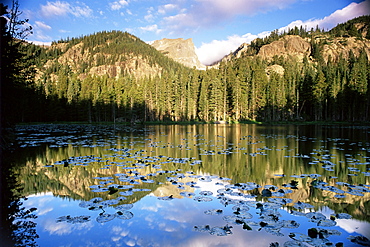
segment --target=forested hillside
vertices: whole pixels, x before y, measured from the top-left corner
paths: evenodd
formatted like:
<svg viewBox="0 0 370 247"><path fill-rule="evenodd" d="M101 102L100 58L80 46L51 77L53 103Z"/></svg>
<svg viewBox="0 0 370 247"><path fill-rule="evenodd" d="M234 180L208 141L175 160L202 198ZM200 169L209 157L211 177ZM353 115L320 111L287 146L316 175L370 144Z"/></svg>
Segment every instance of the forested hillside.
<svg viewBox="0 0 370 247"><path fill-rule="evenodd" d="M32 57L36 71L34 83L28 86L35 92L19 99L22 103L15 121L118 121L131 122L154 121L246 121L250 120L267 121L370 121L370 78L369 15L349 21L327 32L318 28L310 30L298 27L283 33L274 32L264 39L257 39L247 46L224 59L217 68L210 68L204 71L186 68L172 60L131 34L116 31L102 32L87 36L54 42L51 47L42 47L26 44L28 57ZM300 55L288 52L272 55L261 55L261 51L271 50L268 45L273 47L288 41L292 37L298 37L306 44L304 53Z"/></svg>

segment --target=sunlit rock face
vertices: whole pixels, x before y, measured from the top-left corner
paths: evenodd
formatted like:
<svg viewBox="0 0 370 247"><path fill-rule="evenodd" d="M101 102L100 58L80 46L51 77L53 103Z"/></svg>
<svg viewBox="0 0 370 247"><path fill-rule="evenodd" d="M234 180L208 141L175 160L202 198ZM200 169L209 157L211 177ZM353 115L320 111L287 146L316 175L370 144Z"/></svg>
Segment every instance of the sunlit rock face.
<svg viewBox="0 0 370 247"><path fill-rule="evenodd" d="M325 61L331 60L338 61L340 57L348 59L349 58L351 53L353 53L357 58L363 50L365 52L368 58L370 58L370 41L366 39L360 39L353 37L344 38L342 37L337 37L339 38L334 38L328 42L323 46L322 55Z"/></svg>
<svg viewBox="0 0 370 247"><path fill-rule="evenodd" d="M165 38L163 39L154 41L151 45L159 51L178 62L188 67L194 68L194 66L199 69L205 68L205 66L201 64L195 52L195 48L192 39L187 39L185 40L181 38L177 39L169 39Z"/></svg>
<svg viewBox="0 0 370 247"><path fill-rule="evenodd" d="M275 41L270 44L262 46L258 54L258 56L260 56L264 58L271 58L274 56L287 55L287 54L296 56L301 59L305 56L306 56L310 55L311 51L311 46L309 42L308 42L304 39L298 36L288 35L277 41Z"/></svg>

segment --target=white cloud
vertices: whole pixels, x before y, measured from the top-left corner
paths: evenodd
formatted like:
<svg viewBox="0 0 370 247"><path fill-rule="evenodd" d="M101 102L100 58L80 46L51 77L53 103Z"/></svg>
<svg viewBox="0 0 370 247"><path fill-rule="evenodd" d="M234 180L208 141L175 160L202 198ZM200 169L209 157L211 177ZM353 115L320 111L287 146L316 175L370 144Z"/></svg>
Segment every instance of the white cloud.
<svg viewBox="0 0 370 247"><path fill-rule="evenodd" d="M35 21L35 25L33 26L34 30L36 28L47 30L51 30L52 29L51 26L48 25L43 22L39 21Z"/></svg>
<svg viewBox="0 0 370 247"><path fill-rule="evenodd" d="M178 8L178 6L174 4L167 4L165 5L159 6L158 9L158 13L163 15L169 12Z"/></svg>
<svg viewBox="0 0 370 247"><path fill-rule="evenodd" d="M151 22L155 19L154 18L153 14L150 13L145 16L144 17L145 20L149 22Z"/></svg>
<svg viewBox="0 0 370 247"><path fill-rule="evenodd" d="M45 41L47 42L53 39L49 36L45 34L41 31L34 31L34 34L30 35L30 37L28 38L32 39L37 40L41 42L45 42Z"/></svg>
<svg viewBox="0 0 370 247"><path fill-rule="evenodd" d="M249 33L241 36L237 35L230 36L225 40L214 40L209 43L204 43L198 48L196 48L196 52L199 59L202 64L208 65L214 62L219 60L229 53L234 51L243 43L249 43L256 38L260 38L268 36L271 32L263 32L257 35Z"/></svg>
<svg viewBox="0 0 370 247"><path fill-rule="evenodd" d="M214 14L217 13L224 17L228 17L240 14L253 15L259 12L267 12L274 9L282 9L295 2L297 0L273 0L275 1L267 0L258 0L260 1L252 0L233 0L231 5L230 1L221 0L197 0L203 6L201 7L210 10L210 14Z"/></svg>
<svg viewBox="0 0 370 247"><path fill-rule="evenodd" d="M190 32L194 32L194 30L197 30L200 25L200 23L190 14L185 13L181 13L173 16L168 16L163 18L163 24L166 25L167 29L173 31L171 32L183 33Z"/></svg>
<svg viewBox="0 0 370 247"><path fill-rule="evenodd" d="M49 42L37 41L27 41L36 45L45 46L51 46L51 43L53 42Z"/></svg>
<svg viewBox="0 0 370 247"><path fill-rule="evenodd" d="M70 5L69 3L65 2L55 1L57 2L47 2L47 4L41 6L41 14L46 17L57 16L62 16L67 15L68 11L69 11Z"/></svg>
<svg viewBox="0 0 370 247"><path fill-rule="evenodd" d="M71 11L70 13L77 17L90 17L92 14L92 9L88 7L88 6L83 3L80 4L83 6L71 6Z"/></svg>
<svg viewBox="0 0 370 247"><path fill-rule="evenodd" d="M163 21L168 27L168 28L180 33L187 32L199 28L207 28L216 25L222 21L229 20L239 15L254 15L258 13L270 11L276 9L281 9L285 8L297 0L277 0L273 1L269 0L233 0L232 2L223 0L197 0L192 4L190 8L185 10L183 9L180 14L165 17ZM159 13L166 13L165 7L162 7Z"/></svg>
<svg viewBox="0 0 370 247"><path fill-rule="evenodd" d="M196 48L196 52L201 63L207 65L217 61L232 51L234 51L243 43L249 43L256 38L262 38L268 36L271 32L263 32L257 35L249 33L241 36L237 35L230 36L225 40L214 40L209 43L204 43L198 48ZM352 3L342 9L336 11L330 15L321 19L312 19L304 21L300 20L293 21L288 25L279 29L280 32L296 26L302 26L307 28L308 30L317 26L326 29L330 29L336 26L337 24L345 22L356 17L368 14L370 11L370 0L367 0L360 3ZM167 18L168 21L174 23L182 21L186 21L190 16L182 14ZM228 7L224 5L222 0L215 0L214 4L220 7L222 6L226 7L225 14L235 7ZM289 1L276 1L276 7L279 3L281 4L280 8L283 8ZM242 1L237 0L236 3L240 5ZM208 0L198 0L202 2L208 2ZM178 28L180 27L173 26L173 28ZM261 1L262 3L267 1ZM257 9L257 6L253 7ZM242 8L242 5L239 6Z"/></svg>
<svg viewBox="0 0 370 247"><path fill-rule="evenodd" d="M158 28L158 27L155 23L154 25L150 25L145 27L140 27L141 30L147 32L155 32L157 34L161 32L162 32L162 30Z"/></svg>
<svg viewBox="0 0 370 247"><path fill-rule="evenodd" d="M343 23L351 19L364 15L368 15L370 12L370 0L367 0L360 3L352 3L342 9L336 11L330 15L325 17L321 19L312 19L304 21L300 20L293 21L288 25L279 29L280 32L288 29L289 28L293 28L296 26L300 26L305 27L309 30L318 26L325 29L325 30L330 29L334 27L339 23Z"/></svg>
<svg viewBox="0 0 370 247"><path fill-rule="evenodd" d="M76 5L71 5L70 3L62 1L56 1L54 2L49 2L48 1L46 5L41 5L41 13L44 17L65 16L69 14L73 15L77 17L89 17L91 16L93 11L90 7L85 4L80 2L76 2Z"/></svg>
<svg viewBox="0 0 370 247"><path fill-rule="evenodd" d="M48 25L41 21L34 21L36 22L32 25L33 29L33 34L31 34L29 38L32 39L37 40L40 42L48 41L52 40L52 38L46 34L44 33L52 30L52 27Z"/></svg>
<svg viewBox="0 0 370 247"><path fill-rule="evenodd" d="M128 5L129 3L128 1L124 0L121 0L117 1L110 3L110 6L111 10L118 10Z"/></svg>

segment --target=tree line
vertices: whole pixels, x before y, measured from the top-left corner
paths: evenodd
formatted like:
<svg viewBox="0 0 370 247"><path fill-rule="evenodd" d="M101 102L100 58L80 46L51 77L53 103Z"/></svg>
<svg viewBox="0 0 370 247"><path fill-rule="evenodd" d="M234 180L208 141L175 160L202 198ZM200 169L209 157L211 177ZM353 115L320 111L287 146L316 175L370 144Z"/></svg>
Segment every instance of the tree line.
<svg viewBox="0 0 370 247"><path fill-rule="evenodd" d="M325 34L330 37L359 34L351 31L357 21L353 21L349 24L343 24L329 32L319 29L308 31L301 27L292 29L280 34L276 31L266 38L252 42L249 50L242 56L220 64L218 68L209 68L205 71L187 68L172 60L131 34L119 31L101 32L92 35L57 41L50 49L29 44L25 45L24 55L33 58L28 60L34 64L34 69L42 72L34 82L24 84L26 91L24 96L17 99L14 107L18 107L17 115L12 114L15 122L30 121L85 121L94 122L109 121L136 122L159 121L199 121L204 122L227 121L235 122L248 121L369 121L369 83L370 75L369 60L365 50L356 56L351 50L349 56L341 56L337 59L324 60L321 55L323 44L315 41L314 35ZM305 37L312 36L311 48L312 54L301 62L291 56L276 56L269 60L264 60L257 56L251 56L263 45L290 34L300 35ZM159 73L136 77L126 71L120 74L93 75L87 72L94 66L113 65L118 61L123 62L133 57L140 58L136 60L136 68L144 61L153 67L161 68ZM76 44L81 44L80 54L88 53L85 59L75 65L61 62L59 58ZM269 69L273 64L283 67L284 74ZM359 19L368 21L369 17Z"/></svg>
<svg viewBox="0 0 370 247"><path fill-rule="evenodd" d="M357 58L352 52L348 60L341 56L338 61L334 61L311 63L306 59L299 64L294 57L275 57L269 62L258 57L243 57L221 64L219 68L202 71L180 67L175 70L166 71L159 75L137 78L128 75L117 78L90 75L82 80L65 65L58 70L58 84L45 80L38 90L39 94L38 104L43 103L40 108L44 113L38 121L107 121L114 121L118 119L125 122L140 121L245 121L251 120L264 121L369 121L369 60L364 50ZM284 69L284 75L274 71L266 72L270 65L281 65Z"/></svg>

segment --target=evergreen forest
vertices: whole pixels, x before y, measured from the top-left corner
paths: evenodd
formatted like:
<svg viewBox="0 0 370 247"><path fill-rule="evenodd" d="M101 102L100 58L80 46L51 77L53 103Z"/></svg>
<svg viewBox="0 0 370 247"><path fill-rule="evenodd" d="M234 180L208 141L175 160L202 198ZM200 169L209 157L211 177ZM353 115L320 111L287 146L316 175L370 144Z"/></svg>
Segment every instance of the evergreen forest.
<svg viewBox="0 0 370 247"><path fill-rule="evenodd" d="M101 122L120 122L183 121L208 122L227 121L232 122L255 121L271 122L278 121L370 121L370 69L369 56L365 48L356 53L350 50L348 54L324 59L322 55L323 46L340 37L343 43L348 39L369 40L370 16L363 16L341 24L329 31L325 31L318 28L309 30L299 27L280 33L274 30L267 38L254 40L241 56L221 61L218 66L209 67L205 70L199 70L181 65L129 33L118 31L105 31L86 36L56 41L49 47L38 46L21 41L12 46L19 55L14 63L19 70L10 73L6 82L15 85L5 94L8 107L2 110L9 122L43 122L66 121ZM311 53L300 61L293 55L276 56L266 59L256 55L261 47L287 35L297 35L310 41ZM268 69L277 65L283 69L283 73ZM4 42L15 42L13 38Z"/></svg>

